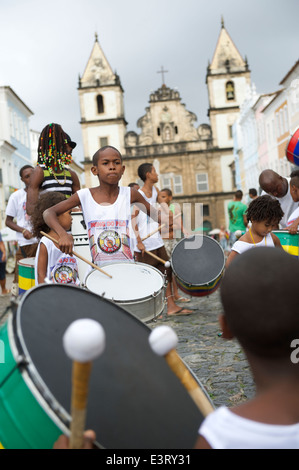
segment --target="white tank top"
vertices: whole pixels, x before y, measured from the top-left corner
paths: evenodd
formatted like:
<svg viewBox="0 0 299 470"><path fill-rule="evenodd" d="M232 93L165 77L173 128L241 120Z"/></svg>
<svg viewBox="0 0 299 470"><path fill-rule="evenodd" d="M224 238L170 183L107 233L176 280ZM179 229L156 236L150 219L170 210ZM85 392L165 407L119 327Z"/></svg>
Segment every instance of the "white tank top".
<svg viewBox="0 0 299 470"><path fill-rule="evenodd" d="M145 237L150 233L157 229L159 225L150 217L147 214L140 210L138 216L138 228L141 239ZM159 248L164 245L164 243L159 231L158 230L155 234L143 241L146 250L149 251ZM157 191L154 186L152 189L152 195L149 199L140 188L139 191L142 195L153 207L157 208ZM141 252L136 247L134 251Z"/></svg>
<svg viewBox="0 0 299 470"><path fill-rule="evenodd" d="M63 284L72 284L79 285L80 283L78 275L78 267L76 257L68 255L60 251L55 245L52 241L45 237L42 237L39 243L35 259L35 285L38 285L38 262L39 254L41 243L45 244L48 254L48 260L47 271L46 275L49 280L54 283Z"/></svg>
<svg viewBox="0 0 299 470"><path fill-rule="evenodd" d="M119 187L119 194L116 201L112 204L98 204L92 196L89 188L85 188L77 191L87 229L92 260L94 264L100 265L107 263L121 261L134 261L133 256L133 240L132 236L133 232L131 224L131 188L127 187Z"/></svg>
<svg viewBox="0 0 299 470"><path fill-rule="evenodd" d="M261 241L255 244L251 243L249 243L239 240L234 243L232 247L232 251L234 251L240 254L245 252L246 251L251 248L258 247L266 246L273 247L275 246L270 232Z"/></svg>

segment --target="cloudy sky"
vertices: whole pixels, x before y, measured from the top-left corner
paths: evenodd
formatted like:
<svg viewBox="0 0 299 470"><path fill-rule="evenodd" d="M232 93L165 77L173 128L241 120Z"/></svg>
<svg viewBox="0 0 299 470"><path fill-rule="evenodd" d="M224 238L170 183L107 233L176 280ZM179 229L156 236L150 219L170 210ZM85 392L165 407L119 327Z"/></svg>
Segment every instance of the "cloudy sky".
<svg viewBox="0 0 299 470"><path fill-rule="evenodd" d="M120 77L125 93L125 116L128 123L127 130L137 130L136 121L144 114L150 93L161 86L161 74L157 73L163 66L168 72L165 76L166 84L172 88L177 87L188 110L194 112L198 119L196 126L208 121L207 114L208 105L207 90L205 82L207 65L212 59L221 27L221 16L223 16L226 29L243 57L247 56L252 78L258 93L270 92L280 88L279 83L298 59L299 42L298 13L298 0L106 0L0 0L0 85L9 85L34 113L30 123L32 128L39 131L50 122L59 122L78 144L74 157L79 162L84 159L82 143L78 94L78 76L83 73L93 46L96 31L101 46L112 68Z"/></svg>

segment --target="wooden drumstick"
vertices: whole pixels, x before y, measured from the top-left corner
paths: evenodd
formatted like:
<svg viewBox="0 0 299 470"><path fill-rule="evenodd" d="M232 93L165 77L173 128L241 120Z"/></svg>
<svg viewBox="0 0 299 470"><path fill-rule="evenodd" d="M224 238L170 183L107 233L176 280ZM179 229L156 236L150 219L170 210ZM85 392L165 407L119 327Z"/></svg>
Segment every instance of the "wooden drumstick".
<svg viewBox="0 0 299 470"><path fill-rule="evenodd" d="M77 257L83 261L88 264L95 269L96 269L104 274L109 277L112 278L112 276L103 270L98 266L74 251L73 250L73 255ZM55 243L59 246L59 244L57 240L45 233L46 232L41 231L40 233Z"/></svg>
<svg viewBox="0 0 299 470"><path fill-rule="evenodd" d="M63 344L65 351L69 358L73 360L72 375L71 415L72 419L70 429L71 433L70 438L70 449L81 449L83 444L83 436L85 429L86 412L88 395L89 381L92 365L92 361L102 354L105 347L105 333L101 325L94 320L88 319L80 319L73 322L67 329L63 337Z"/></svg>
<svg viewBox="0 0 299 470"><path fill-rule="evenodd" d="M154 329L149 336L149 342L152 349L157 355L164 356L171 369L179 379L184 386L195 403L203 415L206 416L214 410L213 406L211 404L188 369L178 354L175 349L178 342L178 338L175 332L172 328L163 325Z"/></svg>
<svg viewBox="0 0 299 470"><path fill-rule="evenodd" d="M161 262L165 265L165 268L169 268L170 266L170 262L168 261L166 261L149 251L145 250L143 251L157 260Z"/></svg>
<svg viewBox="0 0 299 470"><path fill-rule="evenodd" d="M141 241L143 241L150 237L156 233L162 228L167 225L166 224L166 223L159 225L158 227L146 236L141 239ZM174 220L179 216L182 214L180 213L178 214L177 215L173 217L173 221Z"/></svg>

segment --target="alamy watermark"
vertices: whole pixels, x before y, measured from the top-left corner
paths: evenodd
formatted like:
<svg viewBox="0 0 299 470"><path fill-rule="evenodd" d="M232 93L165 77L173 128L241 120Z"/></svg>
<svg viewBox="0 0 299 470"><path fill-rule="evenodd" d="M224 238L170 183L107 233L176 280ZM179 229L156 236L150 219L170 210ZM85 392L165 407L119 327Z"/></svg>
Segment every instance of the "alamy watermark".
<svg viewBox="0 0 299 470"><path fill-rule="evenodd" d="M295 348L292 352L290 358L292 363L294 364L298 364L299 362L299 339L293 339L290 346L291 348Z"/></svg>

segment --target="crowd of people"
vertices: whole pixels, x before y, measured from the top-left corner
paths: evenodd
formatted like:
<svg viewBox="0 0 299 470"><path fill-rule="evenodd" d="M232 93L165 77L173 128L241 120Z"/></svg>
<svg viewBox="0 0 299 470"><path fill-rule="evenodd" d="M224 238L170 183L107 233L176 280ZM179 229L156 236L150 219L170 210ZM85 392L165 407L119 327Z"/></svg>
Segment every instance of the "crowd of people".
<svg viewBox="0 0 299 470"><path fill-rule="evenodd" d="M271 170L264 170L259 177L261 195L253 188L249 190L250 205L242 203L243 193L239 189L228 205L229 227L220 226L219 243L227 254L226 270L220 287L224 313L220 320L224 339L236 337L245 351L257 385L257 395L252 401L231 410L222 407L209 415L200 428L196 448L299 448L299 368L290 358L290 345L295 336L299 337L297 311L298 295L296 286L299 261L286 254L273 230L284 228L291 234L296 233L299 225L299 170L294 171L288 179ZM91 172L98 178L99 186L81 189L77 175L68 168L76 145L60 125L51 123L42 130L38 146L38 164L36 168L27 165L20 170L20 177L25 186L10 197L6 210L6 225L17 233L18 243L17 261L27 257L35 257L35 284L39 285L47 281L80 285L77 262L73 254L74 241L71 234L72 212L79 208L83 214L89 239L92 262L99 266L107 262L126 261L138 261L153 266L166 274L166 316L189 315L193 312L183 306L189 299L180 295L171 267L165 264L171 257L178 239L190 235L183 225L183 220L172 199L170 188L157 189L158 175L153 164L145 163L138 167L138 176L143 184L132 183L126 187L118 185L125 171L121 153L113 146L104 146L93 155ZM0 238L0 278L2 293L7 295L3 267L6 258L5 247ZM64 436L55 445L55 449L68 447L68 439ZM17 288L17 264L13 286L15 296ZM90 439L87 447L93 447Z"/></svg>

